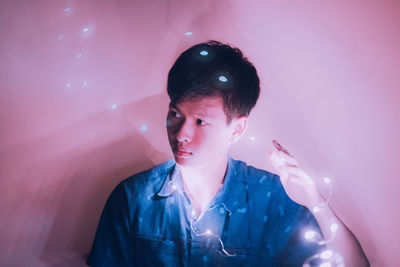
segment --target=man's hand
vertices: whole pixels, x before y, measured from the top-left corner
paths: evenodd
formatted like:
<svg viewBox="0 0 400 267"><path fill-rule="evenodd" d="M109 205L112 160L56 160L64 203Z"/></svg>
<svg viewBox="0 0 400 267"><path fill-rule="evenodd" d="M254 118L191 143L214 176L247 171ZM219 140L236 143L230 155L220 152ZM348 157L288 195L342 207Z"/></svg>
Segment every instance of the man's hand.
<svg viewBox="0 0 400 267"><path fill-rule="evenodd" d="M319 192L311 178L299 165L296 159L284 148L280 144L274 140L273 143L278 152L270 152L268 156L273 166L277 171L280 176L281 181L288 196L297 203L305 206L312 211L314 207L317 207L324 203L324 199ZM369 263L357 239L335 214L328 204L325 209L313 213L316 219L326 240L330 240L327 248L342 255L347 266L369 266ZM336 225L334 229L331 226Z"/></svg>
<svg viewBox="0 0 400 267"><path fill-rule="evenodd" d="M280 145L277 141L273 140L273 144L277 150L276 152L271 152L267 155L270 161L280 176L281 181L287 194L292 200L301 205L308 207L310 210L324 202L323 197L322 197L310 176L300 167L298 161L294 157L290 155L288 151Z"/></svg>

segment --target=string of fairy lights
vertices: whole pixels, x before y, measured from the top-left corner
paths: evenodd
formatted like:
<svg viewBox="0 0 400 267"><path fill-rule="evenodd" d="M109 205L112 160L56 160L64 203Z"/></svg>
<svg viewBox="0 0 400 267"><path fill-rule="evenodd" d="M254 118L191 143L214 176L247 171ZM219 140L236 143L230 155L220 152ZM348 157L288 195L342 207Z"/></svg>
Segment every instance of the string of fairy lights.
<svg viewBox="0 0 400 267"><path fill-rule="evenodd" d="M330 267L334 266L339 267L345 267L344 260L342 255L329 249L325 249L319 253L311 256L303 262L303 267L307 267L316 266L312 264L314 261L318 262L318 267ZM339 226L337 222L335 221L330 224L329 231L330 229L330 236L323 238L315 231L309 230L304 233L304 237L306 241L311 242L315 242L320 246L324 246L328 247L333 242L336 237ZM325 176L323 179L324 183L328 188L328 195L324 201L312 209L312 212L315 213L321 212L328 208L329 202L331 198L332 194L332 189L331 180ZM323 260L322 264L316 260Z"/></svg>
<svg viewBox="0 0 400 267"><path fill-rule="evenodd" d="M329 249L325 249L318 253L309 257L303 264L303 267L319 266L320 267L330 267L334 266L339 267L344 267L345 265L344 260L341 254L333 251ZM330 235L322 237L318 232L311 230L305 230L303 235L304 239L304 242L311 242L315 243L319 246L324 247L328 247L335 239L337 235L339 229L339 225L336 221L332 221L329 227ZM331 199L333 192L331 179L327 177L323 177L322 180L327 192L324 201L313 207L311 211L315 214L316 213L322 212L329 208L329 203ZM315 182L308 176L303 178L305 179L305 184L315 186ZM273 143L277 149L282 151L290 156L289 152L274 141ZM255 142L267 146L262 142L258 142L254 136L249 137L250 142Z"/></svg>
<svg viewBox="0 0 400 267"><path fill-rule="evenodd" d="M204 232L200 233L193 227L194 219L195 221L196 213L195 211L192 207L190 222L190 227L193 232L197 236L211 236L217 239L219 242L221 246L221 251L227 256L232 257L236 256L236 254L232 254L225 250L225 246L223 241L222 240L219 235L215 234L209 229L208 229ZM168 186L169 186L178 192L185 198L185 194L183 190L182 190L174 183L175 177L168 182ZM222 204L225 208L230 215L231 213L227 207L222 202ZM203 212L197 220L200 220L202 215L205 213ZM174 176L178 174L177 171L174 174ZM211 208L207 208L208 211Z"/></svg>
<svg viewBox="0 0 400 267"><path fill-rule="evenodd" d="M344 267L344 260L342 256L338 253L334 252L329 249L325 249L318 253L309 257L303 264L303 267L319 266L322 267L330 267L335 266L340 267ZM338 222L332 222L330 226L331 235L328 239L324 239L318 232L312 230L308 230L304 232L304 242L314 242L321 246L327 246L335 239L338 228ZM228 252L225 248L224 243L219 235L214 233L209 229L203 232L198 232L193 226L194 221L196 216L196 213L192 207L190 223L190 227L193 233L197 236L209 236L217 239L221 246L221 250L226 256L230 257L234 257L237 255ZM332 187L330 179L326 177L323 177L324 182L328 188L328 195L325 201L312 209L314 213L322 211L328 207L332 194ZM174 178L168 184L175 190L184 196L184 191L174 184ZM196 220L200 220L202 215ZM317 265L312 262L317 262ZM323 261L321 264L321 260Z"/></svg>

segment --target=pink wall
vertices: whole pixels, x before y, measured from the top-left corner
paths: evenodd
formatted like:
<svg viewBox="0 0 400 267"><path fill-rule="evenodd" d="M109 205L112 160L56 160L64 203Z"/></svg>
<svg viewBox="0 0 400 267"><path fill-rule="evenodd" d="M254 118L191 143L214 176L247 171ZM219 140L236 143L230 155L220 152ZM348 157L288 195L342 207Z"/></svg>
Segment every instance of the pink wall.
<svg viewBox="0 0 400 267"><path fill-rule="evenodd" d="M271 139L275 138L290 150L319 183L324 175L333 180L332 207L358 238L373 266L394 266L400 264L400 227L399 163L400 67L400 4L396 1L265 1L251 2L236 0L170 1L16 1L8 0L0 3L0 116L2 123L0 131L0 199L0 265L27 266L84 266L84 256L89 251L103 206L108 195L118 182L134 173L171 158L164 123L168 100L165 91L167 73L178 53L195 43L209 39L218 39L240 47L258 69L262 84L262 93L257 106L251 115L248 132L232 150L231 155L258 167L272 170L265 155L272 149Z"/></svg>

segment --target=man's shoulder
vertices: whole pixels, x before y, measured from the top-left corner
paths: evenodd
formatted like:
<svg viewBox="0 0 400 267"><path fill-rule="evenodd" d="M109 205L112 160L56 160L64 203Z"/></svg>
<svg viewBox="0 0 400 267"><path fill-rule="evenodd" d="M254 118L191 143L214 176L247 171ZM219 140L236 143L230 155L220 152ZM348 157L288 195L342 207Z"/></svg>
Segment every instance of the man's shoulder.
<svg viewBox="0 0 400 267"><path fill-rule="evenodd" d="M125 189L132 190L139 192L160 189L157 187L160 187L164 181L167 175L168 175L175 164L175 161L172 159L164 162L156 165L151 168L141 171L121 181L118 186L124 187Z"/></svg>
<svg viewBox="0 0 400 267"><path fill-rule="evenodd" d="M272 189L280 190L282 187L279 176L273 173L266 170L249 165L244 161L232 159L234 164L233 163L234 169L232 170L236 172L239 181L242 181L249 186L255 187L256 188L262 190L270 191Z"/></svg>
<svg viewBox="0 0 400 267"><path fill-rule="evenodd" d="M281 182L279 175L270 172L250 165L240 160L234 160L235 169L237 173L238 181L245 183L249 191L250 199L257 205L261 205L269 203L273 203L273 208L271 210L275 209L281 214L300 214L306 213L308 217L313 215L303 206L291 200L287 194Z"/></svg>

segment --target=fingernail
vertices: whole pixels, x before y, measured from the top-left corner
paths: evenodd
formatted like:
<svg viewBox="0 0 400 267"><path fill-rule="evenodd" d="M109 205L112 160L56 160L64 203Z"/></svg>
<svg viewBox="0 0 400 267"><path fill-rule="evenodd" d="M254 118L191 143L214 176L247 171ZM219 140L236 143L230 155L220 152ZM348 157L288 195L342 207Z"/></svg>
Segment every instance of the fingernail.
<svg viewBox="0 0 400 267"><path fill-rule="evenodd" d="M280 148L280 144L275 140L273 140L273 144L278 150Z"/></svg>

